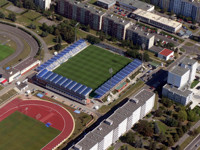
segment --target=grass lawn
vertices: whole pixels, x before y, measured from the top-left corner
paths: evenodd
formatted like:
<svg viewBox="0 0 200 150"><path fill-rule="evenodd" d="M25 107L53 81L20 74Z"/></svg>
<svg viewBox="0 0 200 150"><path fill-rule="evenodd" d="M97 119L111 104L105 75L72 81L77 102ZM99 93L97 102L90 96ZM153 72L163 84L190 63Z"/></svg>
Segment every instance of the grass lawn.
<svg viewBox="0 0 200 150"><path fill-rule="evenodd" d="M75 56L70 59L65 63L64 63L59 67L52 72L54 72L73 80L92 88L93 90L97 88L111 77L110 73L109 72L109 68L113 67L113 75L115 74L126 65L130 62L131 62L131 60L124 57L110 52L101 48L91 45Z"/></svg>
<svg viewBox="0 0 200 150"><path fill-rule="evenodd" d="M30 10L24 14L22 15L32 20L34 20L34 19L39 17L40 15L41 17L41 14L35 11Z"/></svg>
<svg viewBox="0 0 200 150"><path fill-rule="evenodd" d="M90 0L89 3L92 4L96 3L97 0Z"/></svg>
<svg viewBox="0 0 200 150"><path fill-rule="evenodd" d="M159 121L156 121L161 132L165 133L166 131L169 127L163 123Z"/></svg>
<svg viewBox="0 0 200 150"><path fill-rule="evenodd" d="M5 0L0 0L0 6L1 6L7 3L9 1Z"/></svg>
<svg viewBox="0 0 200 150"><path fill-rule="evenodd" d="M15 50L8 46L4 45L0 45L0 61L1 61L15 52Z"/></svg>
<svg viewBox="0 0 200 150"><path fill-rule="evenodd" d="M0 149L5 150L27 150L25 149L34 150L38 150L40 149L48 143L60 133L60 131L55 129L51 127L47 128L44 123L38 121L21 113L17 111L12 114L0 122Z"/></svg>
<svg viewBox="0 0 200 150"><path fill-rule="evenodd" d="M195 79L192 83L191 86L191 88L194 88L199 82L200 81Z"/></svg>
<svg viewBox="0 0 200 150"><path fill-rule="evenodd" d="M12 89L6 93L4 93L4 94L0 96L0 103L4 102L5 101L13 96L17 94L17 92L13 89ZM2 88L1 87L1 89L2 89Z"/></svg>
<svg viewBox="0 0 200 150"><path fill-rule="evenodd" d="M194 44L190 42L188 42L184 45L189 46L194 46Z"/></svg>

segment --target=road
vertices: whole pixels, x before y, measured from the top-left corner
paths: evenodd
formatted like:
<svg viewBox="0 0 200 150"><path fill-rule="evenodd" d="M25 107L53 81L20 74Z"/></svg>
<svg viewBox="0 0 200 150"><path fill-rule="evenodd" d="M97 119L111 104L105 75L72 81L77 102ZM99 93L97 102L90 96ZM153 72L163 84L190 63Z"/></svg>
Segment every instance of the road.
<svg viewBox="0 0 200 150"><path fill-rule="evenodd" d="M25 32L21 30L11 26L3 24L0 24L0 33L1 35L6 36L12 40L16 43L17 47L14 54L13 52L13 54L2 61L0 63L0 72L2 73L5 71L2 68L5 64L9 62L13 59L19 55L20 55L24 48L24 45L22 41L20 40L22 39L28 43L31 49L29 56L34 57L37 52L38 48L39 48L37 43L30 35Z"/></svg>
<svg viewBox="0 0 200 150"><path fill-rule="evenodd" d="M200 133L186 148L183 150L198 150L198 149L200 146Z"/></svg>

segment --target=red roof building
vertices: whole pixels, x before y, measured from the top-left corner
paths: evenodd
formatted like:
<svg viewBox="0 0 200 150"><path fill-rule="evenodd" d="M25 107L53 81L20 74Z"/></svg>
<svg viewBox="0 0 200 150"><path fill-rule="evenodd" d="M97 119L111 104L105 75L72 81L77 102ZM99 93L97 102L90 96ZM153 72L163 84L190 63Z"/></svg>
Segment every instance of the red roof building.
<svg viewBox="0 0 200 150"><path fill-rule="evenodd" d="M165 48L165 49L162 50L162 51L158 53L158 57L167 61L168 60L174 57L174 51L170 50Z"/></svg>

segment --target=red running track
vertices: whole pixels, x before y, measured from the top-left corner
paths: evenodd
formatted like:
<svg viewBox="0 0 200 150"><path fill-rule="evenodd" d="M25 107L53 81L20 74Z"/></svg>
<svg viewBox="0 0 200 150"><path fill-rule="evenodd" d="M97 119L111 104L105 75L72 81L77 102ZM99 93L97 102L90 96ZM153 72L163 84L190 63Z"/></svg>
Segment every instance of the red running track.
<svg viewBox="0 0 200 150"><path fill-rule="evenodd" d="M50 122L51 123L51 127L53 127L61 131L61 133L46 145L41 149L44 150L51 150L61 142L69 137L72 133L74 129L74 122L73 118L69 112L67 111L62 107L60 105L45 101L37 100L22 100L17 98L10 102L0 109L0 122L11 114L16 111L19 111L26 115L38 120L44 123Z"/></svg>

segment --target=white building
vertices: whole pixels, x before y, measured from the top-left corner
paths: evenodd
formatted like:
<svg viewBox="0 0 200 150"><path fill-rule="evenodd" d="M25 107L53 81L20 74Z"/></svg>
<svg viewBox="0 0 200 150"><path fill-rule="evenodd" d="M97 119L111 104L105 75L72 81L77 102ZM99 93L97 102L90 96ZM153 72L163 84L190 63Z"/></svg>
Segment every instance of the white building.
<svg viewBox="0 0 200 150"><path fill-rule="evenodd" d="M158 58L160 58L166 60L166 61L174 57L174 51L170 50L165 48L166 49L164 49L160 52L158 54Z"/></svg>
<svg viewBox="0 0 200 150"><path fill-rule="evenodd" d="M174 67L173 69L168 72L168 75L167 84L163 87L162 91L162 95L176 102L186 105L190 102L193 94L192 91L189 90L191 84L195 78L196 71L198 64L198 62L192 59L185 57L180 63L179 65Z"/></svg>
<svg viewBox="0 0 200 150"><path fill-rule="evenodd" d="M155 94L152 92L146 90L142 90L135 96L134 96L122 106L118 109L110 116L105 120L98 125L94 130L90 132L70 149L79 150L104 150L108 148L111 144L116 142L119 138L121 136L131 129L131 127L148 113L151 111L154 105L155 98Z"/></svg>
<svg viewBox="0 0 200 150"><path fill-rule="evenodd" d="M141 21L149 24L159 28L165 30L169 32L176 33L180 28L181 30L182 24L176 21L166 18L150 12L142 10L143 9L138 9L136 10L132 13L134 18L138 20L139 21Z"/></svg>
<svg viewBox="0 0 200 150"><path fill-rule="evenodd" d="M46 10L50 8L51 2L51 0L34 0L35 4L41 8Z"/></svg>
<svg viewBox="0 0 200 150"><path fill-rule="evenodd" d="M168 72L168 76L167 83L172 85L178 88L181 87L185 86L188 82L190 73L190 70L187 68L183 68L179 66L175 66L172 70Z"/></svg>
<svg viewBox="0 0 200 150"><path fill-rule="evenodd" d="M115 5L116 1L117 0L99 0L97 1L97 5L99 5L99 6L107 9Z"/></svg>

